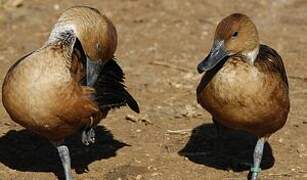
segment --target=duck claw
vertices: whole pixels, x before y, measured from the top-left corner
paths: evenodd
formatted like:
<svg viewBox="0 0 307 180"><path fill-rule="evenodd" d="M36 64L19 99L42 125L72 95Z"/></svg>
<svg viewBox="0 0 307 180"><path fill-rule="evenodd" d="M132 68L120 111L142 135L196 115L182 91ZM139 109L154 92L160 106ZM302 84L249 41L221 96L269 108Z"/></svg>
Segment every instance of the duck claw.
<svg viewBox="0 0 307 180"><path fill-rule="evenodd" d="M95 130L93 128L89 128L91 129L85 130L83 131L81 136L81 140L84 145L89 146L91 144L95 143Z"/></svg>

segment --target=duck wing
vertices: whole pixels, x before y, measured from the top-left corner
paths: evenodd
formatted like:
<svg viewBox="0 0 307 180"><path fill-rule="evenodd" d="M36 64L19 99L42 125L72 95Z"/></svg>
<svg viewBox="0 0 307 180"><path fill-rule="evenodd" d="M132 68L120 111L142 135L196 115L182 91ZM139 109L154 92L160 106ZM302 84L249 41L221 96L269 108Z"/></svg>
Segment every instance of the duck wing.
<svg viewBox="0 0 307 180"><path fill-rule="evenodd" d="M103 111L107 111L113 108L118 108L122 106L128 105L132 110L138 113L140 112L139 107L137 102L136 101L130 94L127 90L126 86L124 84L124 75L123 71L116 61L115 58L113 58L107 62L103 65L101 65L101 68L100 73L94 85L94 89L96 90L95 97L95 101L99 104L99 108Z"/></svg>
<svg viewBox="0 0 307 180"><path fill-rule="evenodd" d="M266 45L261 44L259 49L259 53L257 59L255 63L259 63L263 64L264 70L272 71L276 73L280 74L280 76L286 85L288 86L288 80L286 70L283 63L281 56L273 49L270 47Z"/></svg>
<svg viewBox="0 0 307 180"><path fill-rule="evenodd" d="M72 55L72 61L69 66L73 78L77 81L83 86L95 89L94 97L94 101L98 104L99 109L103 112L107 111L113 108L118 108L127 105L135 112L139 113L139 108L138 104L134 98L130 94L124 84L124 75L123 71L114 58L111 59L104 64L93 61L88 57L86 55L83 48L81 43L77 37L72 36L68 33L61 35L66 38L60 38L68 42L68 44L74 44L71 49Z"/></svg>

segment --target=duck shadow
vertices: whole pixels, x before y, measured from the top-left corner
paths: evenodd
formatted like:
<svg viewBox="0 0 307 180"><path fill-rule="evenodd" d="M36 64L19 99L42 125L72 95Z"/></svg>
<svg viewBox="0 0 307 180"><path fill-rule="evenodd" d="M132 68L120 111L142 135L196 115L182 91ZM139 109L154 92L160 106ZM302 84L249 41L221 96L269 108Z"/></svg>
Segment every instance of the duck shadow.
<svg viewBox="0 0 307 180"><path fill-rule="evenodd" d="M63 179L63 169L56 148L47 140L33 133L26 130L14 131L16 130L11 130L1 137L0 138L0 162L12 169L28 172L53 172L59 179ZM88 165L97 160L105 159L116 156L116 151L125 146L129 146L129 145L114 139L112 134L105 128L99 125L95 130L96 134L96 142L88 147L85 146L81 143L80 136L76 135L66 139L65 143L68 147L70 151L72 167L76 171L77 175L88 171Z"/></svg>
<svg viewBox="0 0 307 180"><path fill-rule="evenodd" d="M183 149L179 151L179 155L187 157L191 161L200 164L218 169L227 170L231 170L237 172L248 170L250 170L251 166L253 162L253 153L257 140L257 138L245 132L234 130L227 129L223 129L222 133L222 137L218 137L216 129L213 124L204 124L193 129L190 139ZM265 143L262 161L261 162L261 168L266 169L271 168L274 164L275 160L273 156L271 146L267 143Z"/></svg>

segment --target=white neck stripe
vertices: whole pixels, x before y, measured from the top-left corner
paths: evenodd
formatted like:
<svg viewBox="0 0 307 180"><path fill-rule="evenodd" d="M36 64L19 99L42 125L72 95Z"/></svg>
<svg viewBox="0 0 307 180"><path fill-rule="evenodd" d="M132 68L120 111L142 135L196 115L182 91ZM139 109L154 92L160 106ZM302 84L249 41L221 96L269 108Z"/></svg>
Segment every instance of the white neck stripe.
<svg viewBox="0 0 307 180"><path fill-rule="evenodd" d="M242 52L242 55L244 55L250 64L254 64L254 62L256 59L259 52L259 46L257 46L254 50L246 52Z"/></svg>
<svg viewBox="0 0 307 180"><path fill-rule="evenodd" d="M72 24L68 24L61 22L57 22L59 23L56 23L51 32L47 42L51 43L52 42L57 39L57 38L61 32L66 32L64 31L73 30L71 31L76 32L76 27Z"/></svg>

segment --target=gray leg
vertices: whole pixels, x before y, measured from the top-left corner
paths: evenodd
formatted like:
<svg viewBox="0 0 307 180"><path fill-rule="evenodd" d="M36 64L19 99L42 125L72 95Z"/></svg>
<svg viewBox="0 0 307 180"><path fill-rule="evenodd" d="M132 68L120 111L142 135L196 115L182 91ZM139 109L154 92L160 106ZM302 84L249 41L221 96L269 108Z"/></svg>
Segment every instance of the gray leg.
<svg viewBox="0 0 307 180"><path fill-rule="evenodd" d="M215 120L217 119L213 117L212 119L215 127L216 128L217 136L220 140L222 140L224 136L223 137L224 126L217 122L219 121Z"/></svg>
<svg viewBox="0 0 307 180"><path fill-rule="evenodd" d="M83 144L87 146L91 144L91 143L95 143L95 130L93 128L89 128L91 129L85 130L83 131L81 136L81 140Z"/></svg>
<svg viewBox="0 0 307 180"><path fill-rule="evenodd" d="M258 139L257 143L255 147L253 156L254 162L253 167L251 169L252 175L251 180L257 180L257 177L261 170L260 165L262 159L264 144L266 140L263 136L262 138Z"/></svg>
<svg viewBox="0 0 307 180"><path fill-rule="evenodd" d="M217 122L216 118L213 117L212 119L216 130L217 136L217 141L215 141L215 145L214 145L215 147L214 148L216 153L220 155L223 154L224 145L223 140L223 126Z"/></svg>
<svg viewBox="0 0 307 180"><path fill-rule="evenodd" d="M73 180L72 176L71 175L71 161L68 147L67 146L62 144L58 144L54 143L54 144L56 147L63 166L64 170L65 179L68 180Z"/></svg>

